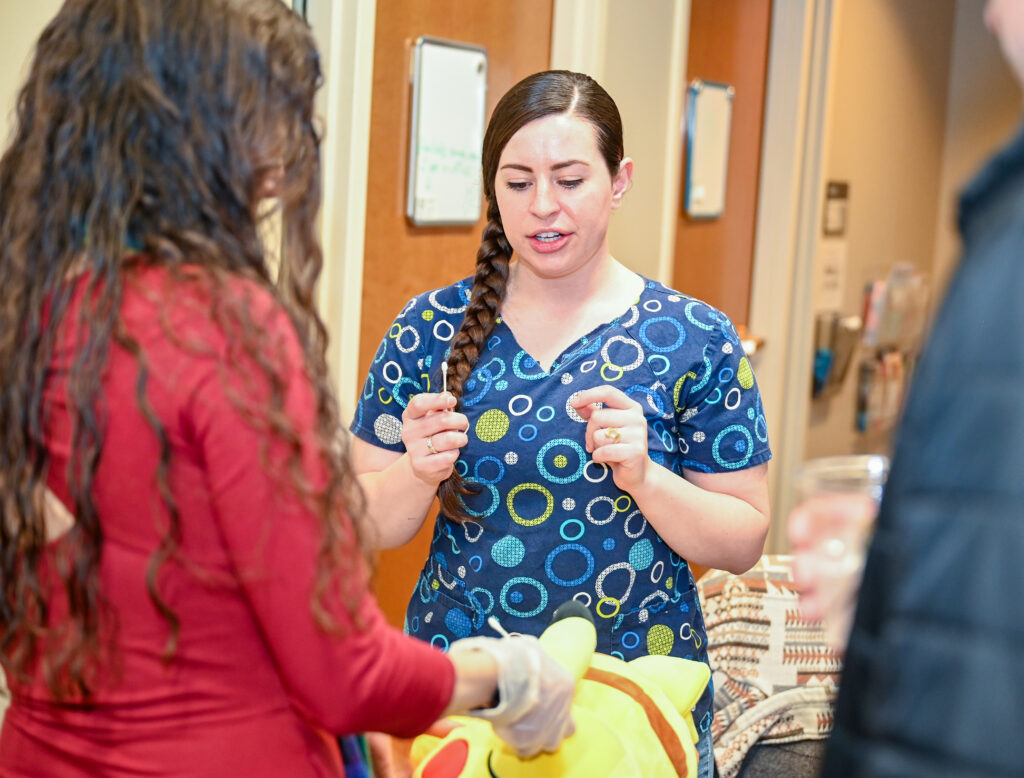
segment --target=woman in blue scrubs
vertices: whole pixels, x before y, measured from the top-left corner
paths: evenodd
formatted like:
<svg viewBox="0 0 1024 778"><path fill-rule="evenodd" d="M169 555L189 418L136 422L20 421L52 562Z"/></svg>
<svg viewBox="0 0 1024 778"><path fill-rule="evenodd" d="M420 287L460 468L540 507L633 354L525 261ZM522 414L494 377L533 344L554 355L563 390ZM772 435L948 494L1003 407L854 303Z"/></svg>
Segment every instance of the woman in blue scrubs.
<svg viewBox="0 0 1024 778"><path fill-rule="evenodd" d="M607 224L631 185L634 162L624 155L620 115L610 96L589 76L553 70L530 76L512 88L496 106L485 136L482 163L488 217L473 277L413 298L399 313L377 351L353 420L353 456L383 548L404 544L419 531L436 494L442 500L429 553L407 609L406 631L441 648L470 634L493 634L493 618L507 631L540 634L556 607L572 597L590 609L598 629L598 650L628 660L651 652L707 661L707 642L690 563L741 573L761 555L770 519L765 464L771 457L759 391L733 325L720 310L633 272L608 252ZM712 692L709 686L693 713L700 734L701 776L713 774L711 744Z"/></svg>

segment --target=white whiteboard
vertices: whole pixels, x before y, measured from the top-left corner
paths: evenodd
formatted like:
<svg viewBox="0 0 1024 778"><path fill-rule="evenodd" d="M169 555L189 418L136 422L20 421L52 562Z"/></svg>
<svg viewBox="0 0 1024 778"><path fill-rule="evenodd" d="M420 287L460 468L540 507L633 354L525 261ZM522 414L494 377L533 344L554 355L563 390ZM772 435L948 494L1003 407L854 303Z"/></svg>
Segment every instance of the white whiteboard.
<svg viewBox="0 0 1024 778"><path fill-rule="evenodd" d="M685 206L687 214L692 218L718 218L724 210L731 124L732 103L735 92L733 87L697 79L688 87Z"/></svg>
<svg viewBox="0 0 1024 778"><path fill-rule="evenodd" d="M419 226L473 224L480 218L482 197L481 155L484 131L487 69L486 51L481 47L421 36L413 48L412 101L406 214L412 223Z"/></svg>

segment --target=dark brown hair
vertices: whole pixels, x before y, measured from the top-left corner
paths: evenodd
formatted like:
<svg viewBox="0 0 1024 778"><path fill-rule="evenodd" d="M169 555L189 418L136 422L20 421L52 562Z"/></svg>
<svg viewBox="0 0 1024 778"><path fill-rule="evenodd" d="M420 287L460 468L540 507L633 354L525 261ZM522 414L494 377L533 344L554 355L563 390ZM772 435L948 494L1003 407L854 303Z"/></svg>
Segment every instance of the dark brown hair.
<svg viewBox="0 0 1024 778"><path fill-rule="evenodd" d="M495 325L505 293L512 251L503 229L495 191L496 174L503 149L516 132L530 122L550 115L571 114L589 122L594 128L599 150L612 176L617 175L624 152L621 118L613 100L597 82L587 75L568 71L554 70L534 74L518 82L503 96L494 109L484 137L482 155L483 190L487 201L487 223L483 231L471 296L461 327L453 338L448 363L448 388L458 401ZM462 521L471 519L462 498L473 493L472 486L454 471L440 486L438 494L444 514L453 520Z"/></svg>
<svg viewBox="0 0 1024 778"><path fill-rule="evenodd" d="M277 0L68 0L39 38L27 80L18 96L16 130L0 162L0 528L0 650L6 670L25 678L37 660L54 695L88 695L97 662L111 646L100 645L99 627L110 611L98 583L104 531L92 491L107 420L116 409L105 407L101 377L112 343L134 355L138 363L137 402L161 445L157 481L169 521L146 575L150 597L170 626L165 658L174 656L179 619L161 598L156 581L160 566L175 557L180 541L180 515L168 478L170 443L147 398L148 359L118 316L126 278L126 244L179 279L198 279L210 303L209 316L269 391L266 409L239 409L269 439L283 443L294 466L299 460L299 433L283 411L284 369L260 347L262 331L240 295L224 293L241 279L266 290L293 323L315 391L317 444L328 478L316 489L292 466L283 479L319 517L323 532L311 610L323 628L337 628L326 603L340 600L355 615L361 576L339 574L363 545L359 524L345 513L344 504L358 495L347 456L339 441L338 415L325 364L326 330L315 312L313 292L323 259L314 229L320 198L319 136L313 117L314 95L321 82L319 58L309 26ZM73 431L67 478L76 523L63 540L58 574L69 601L66 623L51 626L46 615L50 597L40 574L46 536L41 496L50 461L46 446L44 384L74 285L63 282L74 274L84 275L85 295L77 325L84 334L67 376ZM285 250L278 280L273 279L258 232L257 199L268 169L284 164L280 189Z"/></svg>

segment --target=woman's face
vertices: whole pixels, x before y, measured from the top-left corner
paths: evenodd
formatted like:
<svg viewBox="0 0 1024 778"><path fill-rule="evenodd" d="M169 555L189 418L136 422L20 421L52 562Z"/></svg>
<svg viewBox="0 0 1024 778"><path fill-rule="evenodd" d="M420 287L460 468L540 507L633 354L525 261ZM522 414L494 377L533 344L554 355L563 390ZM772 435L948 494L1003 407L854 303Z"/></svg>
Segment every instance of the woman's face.
<svg viewBox="0 0 1024 778"><path fill-rule="evenodd" d="M1004 54L1010 66L1014 71L1018 79L1024 81L1024 0L989 0L985 8L984 19L986 26L998 39Z"/></svg>
<svg viewBox="0 0 1024 778"><path fill-rule="evenodd" d="M595 130L590 123L575 116L562 114L542 118L525 125L514 134L502 151L494 185L505 234L519 262L542 278L561 278L572 274L593 261L607 256L606 234L611 212L619 207L632 176L632 161L624 158L616 175L612 177L598 148Z"/></svg>

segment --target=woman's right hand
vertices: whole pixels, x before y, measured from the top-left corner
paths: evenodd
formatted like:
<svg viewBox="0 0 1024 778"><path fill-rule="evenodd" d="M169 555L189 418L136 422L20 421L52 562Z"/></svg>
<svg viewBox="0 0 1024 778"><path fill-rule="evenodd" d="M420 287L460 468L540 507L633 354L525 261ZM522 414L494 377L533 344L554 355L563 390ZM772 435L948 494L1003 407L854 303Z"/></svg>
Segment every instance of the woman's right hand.
<svg viewBox="0 0 1024 778"><path fill-rule="evenodd" d="M468 444L469 420L464 414L451 410L455 405L455 397L448 392L438 393L421 393L412 397L402 416L402 439L407 451L413 473L423 482L435 487L450 476L462 447Z"/></svg>
<svg viewBox="0 0 1024 778"><path fill-rule="evenodd" d="M575 727L571 713L575 692L575 680L570 672L549 655L534 636L516 635L500 638L478 636L453 641L448 654L455 664L457 680L464 663L475 654L489 654L496 666L497 705L493 707L475 707L468 711L468 715L489 721L498 737L514 748L521 757L527 758L544 751L553 752L558 749L563 739L573 734ZM495 688L485 681L485 688Z"/></svg>

